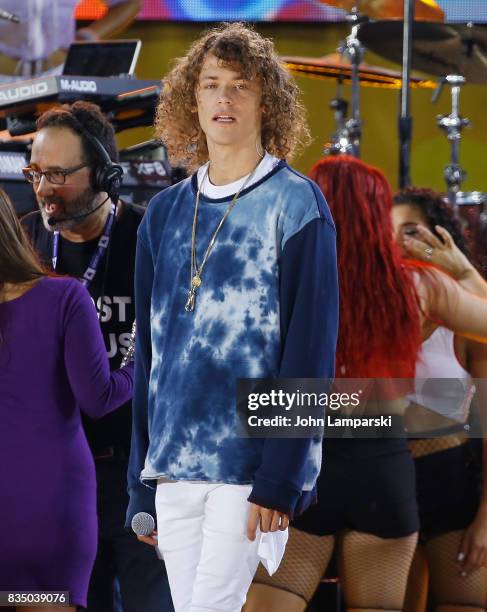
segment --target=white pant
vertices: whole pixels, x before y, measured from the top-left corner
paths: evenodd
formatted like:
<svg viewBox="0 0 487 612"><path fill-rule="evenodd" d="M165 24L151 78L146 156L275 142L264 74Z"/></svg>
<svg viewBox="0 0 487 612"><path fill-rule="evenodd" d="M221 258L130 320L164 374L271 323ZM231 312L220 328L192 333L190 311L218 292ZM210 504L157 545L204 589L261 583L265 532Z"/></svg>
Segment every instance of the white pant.
<svg viewBox="0 0 487 612"><path fill-rule="evenodd" d="M246 536L246 527L250 505L247 499L251 490L251 485L210 484L178 481L158 483L156 494L156 508L158 528L158 546L164 558L174 605L176 612L240 612L259 562L258 551L260 532L252 543Z"/></svg>

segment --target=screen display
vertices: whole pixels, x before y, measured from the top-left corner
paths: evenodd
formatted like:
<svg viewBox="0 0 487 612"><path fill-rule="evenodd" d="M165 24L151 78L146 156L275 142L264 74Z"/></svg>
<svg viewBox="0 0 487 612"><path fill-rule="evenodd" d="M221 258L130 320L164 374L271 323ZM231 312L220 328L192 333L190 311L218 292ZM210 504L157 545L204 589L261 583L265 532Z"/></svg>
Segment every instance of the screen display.
<svg viewBox="0 0 487 612"><path fill-rule="evenodd" d="M295 21L299 22L334 21L343 21L344 13L340 10L316 0L144 0L138 19L145 20L206 21L240 20L247 21ZM436 0L446 14L446 21L455 22L487 22L487 0ZM106 10L103 0L81 0L76 13L77 19L93 20L102 16Z"/></svg>
<svg viewBox="0 0 487 612"><path fill-rule="evenodd" d="M102 76L106 77L133 74L141 44L139 40L121 41L85 42L71 44L63 68L63 75Z"/></svg>

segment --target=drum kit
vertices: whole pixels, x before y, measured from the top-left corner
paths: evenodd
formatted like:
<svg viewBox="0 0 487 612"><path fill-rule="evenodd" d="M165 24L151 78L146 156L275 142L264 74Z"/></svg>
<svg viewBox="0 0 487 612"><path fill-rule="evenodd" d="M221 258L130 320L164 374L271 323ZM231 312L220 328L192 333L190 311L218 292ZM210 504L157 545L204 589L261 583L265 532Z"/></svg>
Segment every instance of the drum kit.
<svg viewBox="0 0 487 612"><path fill-rule="evenodd" d="M319 79L337 80L337 95L329 103L334 114L336 129L330 141L325 146L325 154L351 154L359 157L362 132L362 123L360 113L360 86L401 89L399 123L399 183L402 188L410 183L410 148L412 128L412 119L409 113L410 88L434 88L433 103L437 100L445 84L450 89L451 111L449 115L437 115L437 125L445 134L450 145L450 162L444 169L447 197L464 220L483 272L487 272L487 194L477 191L464 192L460 188L467 175L459 163L459 151L462 131L470 122L460 115L460 91L466 83L487 84L487 27L470 24L446 24L443 10L432 0L319 0L324 3L347 11L346 20L350 27L350 33L337 49L338 53L316 58L309 57L283 56L282 60L291 72ZM369 65L363 62L366 48L384 58L402 65L402 72ZM344 83L351 83L351 113L348 117L348 103L343 96ZM425 77L410 76L412 69L431 76Z"/></svg>

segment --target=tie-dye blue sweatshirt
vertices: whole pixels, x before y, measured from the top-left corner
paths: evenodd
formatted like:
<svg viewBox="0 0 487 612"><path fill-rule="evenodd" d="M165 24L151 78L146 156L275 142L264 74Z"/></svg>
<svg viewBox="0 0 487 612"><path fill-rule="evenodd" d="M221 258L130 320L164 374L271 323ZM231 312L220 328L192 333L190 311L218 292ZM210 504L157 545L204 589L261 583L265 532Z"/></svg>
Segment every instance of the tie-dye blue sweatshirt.
<svg viewBox="0 0 487 612"><path fill-rule="evenodd" d="M243 191L220 233L203 273L194 312L185 312L190 274L191 233L197 187L195 175L161 192L152 200L139 229L136 268L136 308L137 332L132 444L129 468L129 504L127 524L138 511L154 512L154 486L158 477L182 480L254 484L249 501L293 515L303 510L314 496L314 487L321 464L321 441L306 439L252 439L236 437L235 379L248 377L333 377L338 318L338 298L335 227L323 195L314 183L281 161L267 176ZM201 195L197 232L197 262L201 262L210 238L232 197L211 200Z"/></svg>

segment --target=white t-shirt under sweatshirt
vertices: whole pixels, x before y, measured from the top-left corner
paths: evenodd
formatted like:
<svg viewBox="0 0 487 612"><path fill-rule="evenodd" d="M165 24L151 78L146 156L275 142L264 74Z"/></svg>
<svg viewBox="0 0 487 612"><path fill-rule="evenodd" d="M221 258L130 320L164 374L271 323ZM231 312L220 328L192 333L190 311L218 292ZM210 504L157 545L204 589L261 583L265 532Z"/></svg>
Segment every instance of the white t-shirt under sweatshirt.
<svg viewBox="0 0 487 612"><path fill-rule="evenodd" d="M251 173L248 174L231 183L224 185L215 185L210 182L207 170L209 161L198 169L197 175L198 185L201 189L201 193L206 197L212 199L217 199L227 197L238 192L245 183ZM260 180L265 176L271 172L280 160L274 156L266 152L256 169L252 178L246 186L249 187Z"/></svg>

